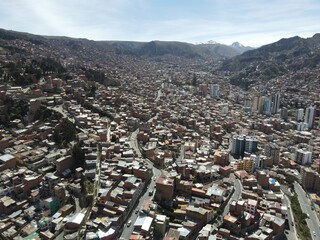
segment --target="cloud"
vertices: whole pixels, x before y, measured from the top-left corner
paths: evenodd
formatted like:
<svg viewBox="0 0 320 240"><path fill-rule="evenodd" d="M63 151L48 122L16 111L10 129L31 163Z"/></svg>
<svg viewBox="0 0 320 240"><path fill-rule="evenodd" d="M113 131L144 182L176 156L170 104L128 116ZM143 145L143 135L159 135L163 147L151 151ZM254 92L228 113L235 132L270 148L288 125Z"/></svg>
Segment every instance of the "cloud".
<svg viewBox="0 0 320 240"><path fill-rule="evenodd" d="M67 0L48 0L44 1L38 0L12 0L0 2L0 21L3 28L46 35L66 35L66 36L87 38L95 40L136 40L140 41L161 40L172 40L192 42L203 42L209 40L213 40L224 43L231 43L236 40L246 45L257 46L275 41L281 38L297 35L304 37L310 36L319 31L320 14L320 2L315 0L307 0L303 1L295 0L286 1L278 0L242 0L236 1L214 0L203 0L191 1L177 0L173 1L167 0L155 0L151 1L145 0Z"/></svg>

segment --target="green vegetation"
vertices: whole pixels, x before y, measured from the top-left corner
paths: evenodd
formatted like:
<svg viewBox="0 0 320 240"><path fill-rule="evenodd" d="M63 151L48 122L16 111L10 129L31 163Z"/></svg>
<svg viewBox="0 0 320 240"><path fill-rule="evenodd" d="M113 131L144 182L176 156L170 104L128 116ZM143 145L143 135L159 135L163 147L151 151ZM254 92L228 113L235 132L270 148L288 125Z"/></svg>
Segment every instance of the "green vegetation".
<svg viewBox="0 0 320 240"><path fill-rule="evenodd" d="M298 235L300 238L305 240L312 239L310 233L310 231L308 227L305 218L306 220L307 216L306 214L302 212L298 199L297 195L296 194L292 197L290 197L291 205L293 213L297 231Z"/></svg>
<svg viewBox="0 0 320 240"><path fill-rule="evenodd" d="M90 81L95 81L100 83L103 84L105 80L105 73L101 71L91 69L87 69L86 71L85 69L85 74L86 78Z"/></svg>
<svg viewBox="0 0 320 240"><path fill-rule="evenodd" d="M53 135L53 140L56 144L64 146L67 146L68 144L69 143L75 139L76 135L76 129L74 125L68 120L67 119L63 119L60 124L58 124L54 130Z"/></svg>
<svg viewBox="0 0 320 240"><path fill-rule="evenodd" d="M115 87L120 86L120 83L114 79L111 78L106 75L105 72L101 71L102 70L84 69L85 68L81 69L85 71L85 75L86 77L89 81L93 81L97 82L106 86L111 86Z"/></svg>
<svg viewBox="0 0 320 240"><path fill-rule="evenodd" d="M76 143L72 148L71 154L75 164L75 168L80 167L84 168L85 166L85 153L83 149L82 148L80 143Z"/></svg>
<svg viewBox="0 0 320 240"><path fill-rule="evenodd" d="M53 73L59 76L65 74L66 70L60 63L53 59L49 58L45 58L37 60L32 60L31 62L27 62L23 60L15 62L1 62L2 67L0 71L0 78L3 83L10 82L16 85L21 86L25 86L30 84L37 83L41 77L46 75L49 73Z"/></svg>
<svg viewBox="0 0 320 240"><path fill-rule="evenodd" d="M61 114L51 110L43 106L42 106L35 112L34 117L34 121L38 120L42 122L44 121L48 121L51 122L53 120L57 120L61 119Z"/></svg>
<svg viewBox="0 0 320 240"><path fill-rule="evenodd" d="M294 185L295 180L296 180L294 176L290 175L287 175L285 179L285 180L290 188L294 188L293 183Z"/></svg>
<svg viewBox="0 0 320 240"><path fill-rule="evenodd" d="M6 99L4 103L5 107L3 111L3 115L4 116L0 117L0 124L6 126L4 127L9 127L11 126L11 122L15 119L19 119L23 122L24 122L24 118L28 112L29 108L29 104L27 101L23 100L15 101L9 98L7 99Z"/></svg>
<svg viewBox="0 0 320 240"><path fill-rule="evenodd" d="M85 205L88 206L93 200L94 184L90 181L83 175L82 174L81 183L82 196L84 196Z"/></svg>

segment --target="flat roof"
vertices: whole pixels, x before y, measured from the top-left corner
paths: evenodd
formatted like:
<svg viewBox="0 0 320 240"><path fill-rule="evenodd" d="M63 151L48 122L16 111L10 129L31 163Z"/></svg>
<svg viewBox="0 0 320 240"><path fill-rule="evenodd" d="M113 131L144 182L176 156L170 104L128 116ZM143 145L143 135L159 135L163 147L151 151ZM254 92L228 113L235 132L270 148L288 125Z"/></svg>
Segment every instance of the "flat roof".
<svg viewBox="0 0 320 240"><path fill-rule="evenodd" d="M0 161L1 161L5 162L10 160L14 158L14 156L10 154L5 154L0 156Z"/></svg>

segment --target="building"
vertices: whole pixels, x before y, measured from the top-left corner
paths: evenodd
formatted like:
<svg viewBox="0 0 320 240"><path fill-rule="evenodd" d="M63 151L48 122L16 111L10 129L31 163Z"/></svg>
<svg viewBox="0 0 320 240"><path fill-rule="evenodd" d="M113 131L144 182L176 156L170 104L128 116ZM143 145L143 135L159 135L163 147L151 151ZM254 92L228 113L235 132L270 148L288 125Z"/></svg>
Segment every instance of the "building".
<svg viewBox="0 0 320 240"><path fill-rule="evenodd" d="M288 119L288 109L286 108L282 108L280 111L280 118L284 120L285 121L289 120Z"/></svg>
<svg viewBox="0 0 320 240"><path fill-rule="evenodd" d="M259 111L259 99L260 97L259 96L255 96L253 99L252 106L252 111Z"/></svg>
<svg viewBox="0 0 320 240"><path fill-rule="evenodd" d="M83 213L80 212L73 215L74 216L69 217L65 225L65 227L66 229L75 230L79 229L81 226L82 221L84 220L85 216Z"/></svg>
<svg viewBox="0 0 320 240"><path fill-rule="evenodd" d="M267 189L269 188L269 177L265 171L261 170L260 170L256 172L256 175L258 183L262 188Z"/></svg>
<svg viewBox="0 0 320 240"><path fill-rule="evenodd" d="M256 212L258 203L257 200L252 199L248 199L246 202L245 207L245 211L249 212L249 213L254 215Z"/></svg>
<svg viewBox="0 0 320 240"><path fill-rule="evenodd" d="M227 152L217 151L214 154L214 160L215 164L219 165L224 166L228 165L229 158L229 154Z"/></svg>
<svg viewBox="0 0 320 240"><path fill-rule="evenodd" d="M245 152L248 153L253 153L257 151L258 149L257 150L258 145L258 141L255 138L247 136L245 139Z"/></svg>
<svg viewBox="0 0 320 240"><path fill-rule="evenodd" d="M307 108L306 111L304 122L308 124L308 128L311 129L313 128L314 121L315 115L315 107L311 106Z"/></svg>
<svg viewBox="0 0 320 240"><path fill-rule="evenodd" d="M304 117L304 109L300 108L301 109L297 109L296 114L296 121L302 121Z"/></svg>
<svg viewBox="0 0 320 240"><path fill-rule="evenodd" d="M157 214L155 218L155 225L154 230L158 235L162 237L165 236L166 230L167 227L169 222L169 218L165 215L163 215Z"/></svg>
<svg viewBox="0 0 320 240"><path fill-rule="evenodd" d="M255 138L248 136L243 135L233 136L232 143L231 154L234 156L238 157L242 157L246 154L244 153L253 153L257 152L258 148L258 142Z"/></svg>
<svg viewBox="0 0 320 240"><path fill-rule="evenodd" d="M271 113L271 98L264 96L260 96L262 97L259 97L258 105L257 107L258 113L268 115L272 114Z"/></svg>
<svg viewBox="0 0 320 240"><path fill-rule="evenodd" d="M277 93L271 96L271 113L274 114L278 113L279 112L280 102L280 93Z"/></svg>
<svg viewBox="0 0 320 240"><path fill-rule="evenodd" d="M164 204L171 205L173 200L174 194L174 179L168 178L164 176L162 176L158 178L156 182L156 188L155 199L160 202L163 202Z"/></svg>
<svg viewBox="0 0 320 240"><path fill-rule="evenodd" d="M220 86L217 84L211 84L210 87L210 96L213 98L219 98L220 92Z"/></svg>
<svg viewBox="0 0 320 240"><path fill-rule="evenodd" d="M9 154L5 154L0 156L0 172L6 169L10 169L15 167L16 165L16 159L13 155Z"/></svg>
<svg viewBox="0 0 320 240"><path fill-rule="evenodd" d="M307 168L305 167L301 169L302 182L301 182L303 187L308 190L313 190L315 186L316 178L319 178L319 174L311 169L312 168Z"/></svg>
<svg viewBox="0 0 320 240"><path fill-rule="evenodd" d="M311 163L312 159L312 152L308 151L304 149L299 149L297 150L296 150L294 159L297 163L302 164L307 164Z"/></svg>
<svg viewBox="0 0 320 240"><path fill-rule="evenodd" d="M271 158L272 162L272 165L278 165L280 157L280 150L279 146L275 143L270 143L272 142L268 143L267 143L265 147L265 154L266 156Z"/></svg>
<svg viewBox="0 0 320 240"><path fill-rule="evenodd" d="M243 159L238 162L238 170L244 170L248 172L253 172L254 168L254 161L253 159L248 157L244 157Z"/></svg>

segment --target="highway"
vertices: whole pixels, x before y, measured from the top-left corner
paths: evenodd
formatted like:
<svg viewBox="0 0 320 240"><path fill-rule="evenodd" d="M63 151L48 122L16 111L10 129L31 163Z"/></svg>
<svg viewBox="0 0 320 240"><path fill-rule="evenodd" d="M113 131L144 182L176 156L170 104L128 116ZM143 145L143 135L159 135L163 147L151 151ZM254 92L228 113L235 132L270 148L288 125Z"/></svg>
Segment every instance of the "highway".
<svg viewBox="0 0 320 240"><path fill-rule="evenodd" d="M311 233L312 239L316 240L320 239L320 234L319 221L314 210L312 210L312 204L309 198L306 197L306 193L300 185L296 182L294 182L294 187L295 191L297 194L298 198L302 211L303 212L309 215L309 216L306 220L306 221ZM314 234L315 232L315 236Z"/></svg>

